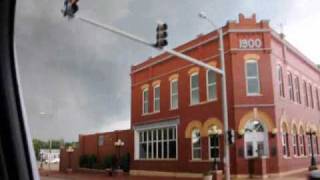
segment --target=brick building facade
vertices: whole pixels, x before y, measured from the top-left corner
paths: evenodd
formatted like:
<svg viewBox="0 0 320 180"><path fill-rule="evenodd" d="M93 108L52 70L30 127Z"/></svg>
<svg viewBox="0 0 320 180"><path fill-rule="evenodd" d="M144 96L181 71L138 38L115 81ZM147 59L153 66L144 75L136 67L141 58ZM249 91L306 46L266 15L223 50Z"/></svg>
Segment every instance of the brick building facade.
<svg viewBox="0 0 320 180"><path fill-rule="evenodd" d="M318 136L320 132L320 72L314 64L295 48L285 40L283 35L277 33L269 26L269 22L264 20L257 22L255 15L246 19L241 13L238 21L228 21L223 28L223 36L226 74L229 123L229 128L235 130L235 144L230 146L231 175L244 176L251 174L261 175L282 173L309 167L310 162L310 154L312 147L318 160L320 153ZM135 174L151 172L155 174L188 175L203 173L211 169L212 159L218 155L219 168L223 170L223 137L212 135L223 130L221 92L221 81L219 75L167 54L161 54L131 68L131 128L130 132L131 136L127 138L128 150L132 155L131 172ZM217 31L213 31L177 47L176 50L219 68L219 48ZM312 139L313 148L309 137L305 134L310 131L316 132ZM83 140L80 135L80 148Z"/></svg>
<svg viewBox="0 0 320 180"><path fill-rule="evenodd" d="M309 153L310 149L309 140L305 133L311 129L318 132L320 116L319 98L320 74L316 66L279 35L270 28L267 21L256 22L255 16L247 18L240 14L238 22L230 21L223 27L226 65L229 120L229 127L236 131L236 143L230 147L231 153L231 174L248 174L250 161L259 157L256 163L260 162L266 166L266 173L277 173L307 167L310 160ZM166 54L149 59L141 64L132 67L132 126L135 133L135 160L133 164L133 169L140 169L158 171L201 172L205 169L209 169L211 159L214 149L218 147L221 161L223 157L223 140L221 136L218 143L210 143L210 128L223 130L221 99L221 83L218 75ZM179 51L215 66L219 68L218 41L217 32L213 31L207 35L203 35L175 49ZM172 126L173 138L167 138L169 155L163 153L163 135L164 131L170 132ZM318 143L314 143L315 152L318 153ZM253 172L262 173L260 169L254 169ZM172 139L172 146L176 145L175 149L169 144Z"/></svg>

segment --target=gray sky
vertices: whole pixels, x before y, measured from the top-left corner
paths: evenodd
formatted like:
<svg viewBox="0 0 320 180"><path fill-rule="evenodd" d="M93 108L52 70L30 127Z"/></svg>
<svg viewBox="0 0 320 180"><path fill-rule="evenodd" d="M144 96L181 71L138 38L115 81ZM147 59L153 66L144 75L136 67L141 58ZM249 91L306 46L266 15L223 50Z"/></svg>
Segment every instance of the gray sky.
<svg viewBox="0 0 320 180"><path fill-rule="evenodd" d="M135 43L77 20L68 20L61 17L60 10L63 4L63 0L19 0L17 4L16 27L16 44L26 108L32 135L38 138L46 139L51 138L63 138L67 140L76 140L79 133L87 133L107 131L117 129L124 129L130 127L130 66L157 54L153 49ZM248 16L256 12L258 20L269 19L273 28L279 31L279 23L283 24L287 39L313 61L320 64L320 56L318 43L320 39L319 31L320 27L320 1L316 0L236 0L197 0L80 0L80 9L79 14L101 22L111 24L154 42L156 21L161 19L169 24L169 47L174 47L195 38L198 34L210 32L213 28L205 21L197 17L198 12L203 11L219 26L224 25L227 20L237 19L240 12Z"/></svg>

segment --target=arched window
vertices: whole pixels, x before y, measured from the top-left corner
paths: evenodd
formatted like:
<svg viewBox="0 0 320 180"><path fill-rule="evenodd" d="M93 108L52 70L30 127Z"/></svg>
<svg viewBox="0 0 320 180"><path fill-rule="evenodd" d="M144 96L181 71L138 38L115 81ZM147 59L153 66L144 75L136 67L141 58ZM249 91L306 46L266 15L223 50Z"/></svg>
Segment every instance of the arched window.
<svg viewBox="0 0 320 180"><path fill-rule="evenodd" d="M268 132L267 128L261 122L261 121L256 120L252 120L247 123L245 127L244 141L245 149L245 157L248 158L252 158L260 156L267 156L268 154L268 136L267 132Z"/></svg>
<svg viewBox="0 0 320 180"><path fill-rule="evenodd" d="M300 151L300 155L306 155L305 141L304 132L303 128L301 126L300 129L299 141Z"/></svg>
<svg viewBox="0 0 320 180"><path fill-rule="evenodd" d="M288 141L289 139L288 128L286 124L287 123L282 123L282 148L283 156L288 157L290 156L289 147L289 141Z"/></svg>
<svg viewBox="0 0 320 180"><path fill-rule="evenodd" d="M312 138L312 134L311 136L307 133L312 131L311 128L309 130L308 128L306 133L307 137L307 144L308 152L311 157L312 153L312 148L311 144Z"/></svg>
<svg viewBox="0 0 320 180"><path fill-rule="evenodd" d="M220 157L219 146L220 142L219 144L219 135L223 132L217 128L218 127L214 125L209 128L209 133L208 131L209 137L208 136L209 140L209 142L208 140L209 146L209 158L211 159L218 158Z"/></svg>
<svg viewBox="0 0 320 180"><path fill-rule="evenodd" d="M192 143L192 159L201 159L201 141L200 130L198 129L193 129L192 131L192 135L191 139Z"/></svg>
<svg viewBox="0 0 320 180"><path fill-rule="evenodd" d="M295 125L293 127L292 136L293 148L293 152L294 156L298 156L300 154L298 144L299 139L297 129Z"/></svg>

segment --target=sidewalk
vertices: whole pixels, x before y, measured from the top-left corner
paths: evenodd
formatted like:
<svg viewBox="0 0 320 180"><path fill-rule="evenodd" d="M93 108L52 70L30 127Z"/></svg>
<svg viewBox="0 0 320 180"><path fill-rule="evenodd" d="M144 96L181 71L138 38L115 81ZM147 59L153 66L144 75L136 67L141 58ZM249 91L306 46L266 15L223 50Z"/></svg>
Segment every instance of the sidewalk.
<svg viewBox="0 0 320 180"><path fill-rule="evenodd" d="M126 175L122 176L111 176L100 174L95 174L75 173L71 173L69 174L51 171L52 172L42 172L41 175L41 180L151 180L149 179L156 180L201 180L201 177L200 179L192 178L182 178L166 177L162 177L134 176L130 176Z"/></svg>
<svg viewBox="0 0 320 180"><path fill-rule="evenodd" d="M196 179L198 178L183 178L167 177L163 177L133 176L124 175L124 176L110 176L102 174L98 174L78 173L70 173L70 174L58 172L59 171L42 171L41 173L40 171L41 179L42 180L151 180L149 179L156 180L201 180L202 178ZM269 180L303 180L307 179L307 173L309 172L301 172L303 173L299 173L286 176L270 178L266 178ZM259 178L254 178L254 180L259 180Z"/></svg>

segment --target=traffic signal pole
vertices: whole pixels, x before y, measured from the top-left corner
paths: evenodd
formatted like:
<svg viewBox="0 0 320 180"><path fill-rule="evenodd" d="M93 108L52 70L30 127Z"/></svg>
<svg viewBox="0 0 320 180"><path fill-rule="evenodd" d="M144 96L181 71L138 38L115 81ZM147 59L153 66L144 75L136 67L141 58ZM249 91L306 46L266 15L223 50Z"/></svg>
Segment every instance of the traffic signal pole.
<svg viewBox="0 0 320 180"><path fill-rule="evenodd" d="M158 50L162 52L165 52L174 56L176 56L184 60L188 61L192 63L213 71L219 74L223 74L222 70L207 64L199 60L181 53L174 50L168 49L164 47L165 48L158 48L154 46L154 44L147 41L141 38L124 31L109 25L103 24L96 22L95 21L88 18L83 17L79 16L74 17L77 18L82 21L95 26L114 33L127 38L136 42L141 43L148 46Z"/></svg>
<svg viewBox="0 0 320 180"><path fill-rule="evenodd" d="M145 45L154 48L158 50L180 58L180 59L184 60L213 71L216 73L221 75L222 85L223 120L224 124L224 156L225 154L224 161L225 179L230 180L230 156L229 152L228 131L228 115L227 94L225 69L223 34L222 28L218 28L219 40L219 50L221 66L221 69L217 68L192 57L186 55L181 53L174 50L165 48L166 47L160 48L156 47L154 44L134 35L119 29L112 26L96 22L88 18L78 16L73 17L76 18L84 22L105 30L112 32L126 38Z"/></svg>

